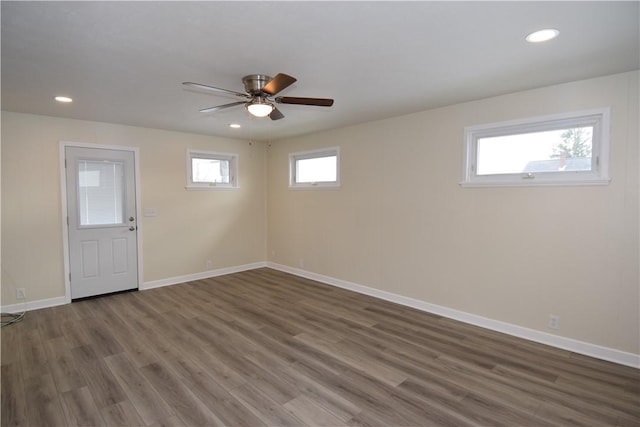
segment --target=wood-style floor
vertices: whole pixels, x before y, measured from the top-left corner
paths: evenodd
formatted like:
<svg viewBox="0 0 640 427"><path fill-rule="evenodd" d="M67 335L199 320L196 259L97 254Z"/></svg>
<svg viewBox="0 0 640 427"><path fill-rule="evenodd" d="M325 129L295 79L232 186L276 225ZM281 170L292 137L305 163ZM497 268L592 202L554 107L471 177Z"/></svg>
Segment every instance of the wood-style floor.
<svg viewBox="0 0 640 427"><path fill-rule="evenodd" d="M558 425L623 426L640 425L640 371L533 343L268 269L261 269L185 284L88 300L58 307L28 312L24 321L2 329L1 426L27 425L36 426L201 426L440 426L535 426Z"/></svg>

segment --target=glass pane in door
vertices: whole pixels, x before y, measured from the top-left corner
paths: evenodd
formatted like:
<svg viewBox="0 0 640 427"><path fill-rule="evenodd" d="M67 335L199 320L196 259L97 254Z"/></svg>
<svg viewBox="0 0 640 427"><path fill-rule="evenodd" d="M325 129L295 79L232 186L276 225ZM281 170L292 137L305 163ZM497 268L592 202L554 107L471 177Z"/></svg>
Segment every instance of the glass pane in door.
<svg viewBox="0 0 640 427"><path fill-rule="evenodd" d="M124 173L124 163L115 161L100 161L78 160L78 201L80 225L85 226L106 225L123 224L125 204Z"/></svg>

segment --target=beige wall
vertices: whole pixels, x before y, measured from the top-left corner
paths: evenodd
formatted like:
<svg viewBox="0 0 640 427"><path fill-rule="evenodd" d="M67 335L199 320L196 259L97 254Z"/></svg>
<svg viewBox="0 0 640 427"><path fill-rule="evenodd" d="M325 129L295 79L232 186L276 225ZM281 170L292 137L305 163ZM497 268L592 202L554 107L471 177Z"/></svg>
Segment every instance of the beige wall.
<svg viewBox="0 0 640 427"><path fill-rule="evenodd" d="M59 140L140 147L142 206L157 208L158 217L142 219L144 278L146 282L202 272L209 258L216 269L267 260L482 316L545 332L549 313L561 315L559 335L639 355L639 226L638 71L518 93L276 142L267 150L264 144L182 133L14 113L2 112L2 305L15 304L15 287L26 287L29 301L64 296L60 193ZM600 187L511 188L461 189L463 126L605 106L612 107L611 159L611 185ZM305 191L288 189L287 153L331 146L341 146L342 186L339 190ZM236 191L185 191L185 148L239 153L240 189Z"/></svg>
<svg viewBox="0 0 640 427"><path fill-rule="evenodd" d="M145 282L206 271L206 260L213 260L213 269L236 266L265 260L265 144L183 133L7 112L2 112L2 305L15 304L15 288L26 287L28 300L32 301L64 296L64 286L59 154L59 141L66 141L139 147L142 207L157 208L158 217L141 217L143 245L143 269ZM239 190L186 191L186 148L239 153Z"/></svg>
<svg viewBox="0 0 640 427"><path fill-rule="evenodd" d="M270 261L509 323L628 352L639 354L639 274L638 71L517 93L306 136L274 143L268 152L268 256ZM464 126L607 106L611 106L611 183L607 186L535 188L461 188ZM292 152L340 145L342 187L338 190L288 190L288 153ZM561 329L555 332L546 328L550 313L561 315Z"/></svg>

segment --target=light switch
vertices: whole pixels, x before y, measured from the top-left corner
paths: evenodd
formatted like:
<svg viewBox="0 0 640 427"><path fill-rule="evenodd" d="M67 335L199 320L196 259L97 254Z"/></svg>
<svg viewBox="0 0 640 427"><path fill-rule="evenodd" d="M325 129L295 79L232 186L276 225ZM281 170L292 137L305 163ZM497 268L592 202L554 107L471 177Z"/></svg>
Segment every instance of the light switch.
<svg viewBox="0 0 640 427"><path fill-rule="evenodd" d="M144 208L143 213L145 217L153 217L157 216L157 212L156 208Z"/></svg>

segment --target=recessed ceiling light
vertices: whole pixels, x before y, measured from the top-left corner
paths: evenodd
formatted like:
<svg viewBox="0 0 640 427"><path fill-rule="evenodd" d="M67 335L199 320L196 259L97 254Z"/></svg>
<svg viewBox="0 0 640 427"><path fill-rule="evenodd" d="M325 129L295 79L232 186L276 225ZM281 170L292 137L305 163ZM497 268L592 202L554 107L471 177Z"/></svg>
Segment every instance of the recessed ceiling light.
<svg viewBox="0 0 640 427"><path fill-rule="evenodd" d="M72 99L68 97L62 96L56 96L55 99L56 101L64 103L68 103L72 102Z"/></svg>
<svg viewBox="0 0 640 427"><path fill-rule="evenodd" d="M233 123L228 125L230 126L228 127L235 128L241 128L241 125L239 124Z"/></svg>
<svg viewBox="0 0 640 427"><path fill-rule="evenodd" d="M544 42L555 38L559 35L559 31L555 29L544 29L537 31L533 32L526 36L525 40L531 43L535 43Z"/></svg>

